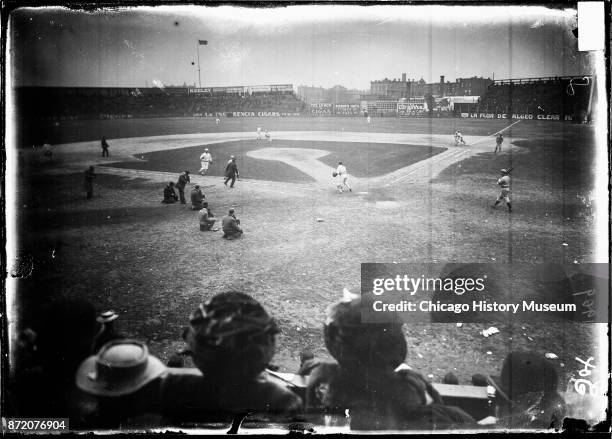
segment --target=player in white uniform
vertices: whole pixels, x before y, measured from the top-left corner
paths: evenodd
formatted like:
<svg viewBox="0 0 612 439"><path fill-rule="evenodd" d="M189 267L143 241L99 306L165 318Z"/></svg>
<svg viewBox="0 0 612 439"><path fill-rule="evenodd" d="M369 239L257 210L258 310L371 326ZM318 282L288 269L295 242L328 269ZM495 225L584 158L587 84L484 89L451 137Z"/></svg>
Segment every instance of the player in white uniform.
<svg viewBox="0 0 612 439"><path fill-rule="evenodd" d="M261 140L261 127L257 127L257 140Z"/></svg>
<svg viewBox="0 0 612 439"><path fill-rule="evenodd" d="M459 143L461 143L464 145L466 144L462 136L461 130L459 129L457 130L456 131L454 137L456 147Z"/></svg>
<svg viewBox="0 0 612 439"><path fill-rule="evenodd" d="M199 171L198 171L201 175L205 175L205 174L209 167L209 164L212 164L212 157L210 153L208 148L205 148L204 153L201 154L200 159L201 163L201 167Z"/></svg>
<svg viewBox="0 0 612 439"><path fill-rule="evenodd" d="M501 191L494 205L491 206L494 210L498 204L503 200L507 204L509 212L512 212L512 209L510 197L510 186L511 178L510 180L509 170L505 169L501 169L501 178L498 179L497 183L500 187Z"/></svg>
<svg viewBox="0 0 612 439"><path fill-rule="evenodd" d="M367 123L370 124L371 122L371 118L368 114L367 119Z"/></svg>
<svg viewBox="0 0 612 439"><path fill-rule="evenodd" d="M343 193L343 186L346 186L352 192L352 188L348 184L348 174L346 168L340 160L335 172L337 173L336 180L337 186L339 193Z"/></svg>
<svg viewBox="0 0 612 439"><path fill-rule="evenodd" d="M220 119L217 117L215 120L216 125L219 125L220 123Z"/></svg>
<svg viewBox="0 0 612 439"><path fill-rule="evenodd" d="M270 133L269 134L268 130L265 130L265 138L271 143L272 141Z"/></svg>

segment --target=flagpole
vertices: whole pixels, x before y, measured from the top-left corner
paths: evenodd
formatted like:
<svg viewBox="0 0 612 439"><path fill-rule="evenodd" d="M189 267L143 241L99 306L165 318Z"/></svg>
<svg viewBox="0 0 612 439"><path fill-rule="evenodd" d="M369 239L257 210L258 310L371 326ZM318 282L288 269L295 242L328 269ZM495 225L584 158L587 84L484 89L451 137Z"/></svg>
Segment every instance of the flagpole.
<svg viewBox="0 0 612 439"><path fill-rule="evenodd" d="M197 44L197 50L198 68L198 78L199 86L201 89L201 82L200 65L199 49L200 43L198 39Z"/></svg>

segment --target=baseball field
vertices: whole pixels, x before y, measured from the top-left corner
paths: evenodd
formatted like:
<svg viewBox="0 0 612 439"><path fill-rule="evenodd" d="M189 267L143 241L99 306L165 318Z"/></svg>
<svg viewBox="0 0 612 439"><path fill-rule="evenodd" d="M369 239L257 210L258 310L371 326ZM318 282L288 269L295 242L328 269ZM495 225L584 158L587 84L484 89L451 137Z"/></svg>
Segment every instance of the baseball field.
<svg viewBox="0 0 612 439"><path fill-rule="evenodd" d="M296 371L299 352L305 348L326 359L322 330L326 306L342 297L343 288L358 292L361 262L593 263L594 232L592 193L595 140L592 126L546 121L523 121L505 129L502 153L494 154L494 134L512 124L504 120L411 119L381 118L368 123L362 118L223 118L218 126L211 118L138 120L70 121L39 127L53 143L54 159L48 160L39 149L19 149L17 196L18 259L14 271L18 288L17 307L13 311L23 325L36 319L42 303L56 296L87 298L100 310L112 309L120 313L119 330L148 343L153 354L164 360L184 347L180 334L195 306L219 292L241 290L259 299L280 324L275 363L281 370ZM484 324L406 324L409 352L406 362L435 381L452 371L466 384L474 372L497 374L508 351L521 348L556 354L566 383L575 371L574 358L594 356L593 325L572 323L545 316L538 323L501 325L497 334L483 337ZM245 232L242 240L226 241L219 232L199 232L197 214L186 205L161 205L163 186L184 170L191 170L191 185L200 184L217 219L233 206ZM499 169L512 167L512 214L503 205L490 209L498 194ZM352 192L337 193L331 174L340 159L348 168ZM241 178L232 191L223 186L223 169L230 155L236 156ZM82 171L94 164L97 173L93 200L85 200ZM207 176L198 176L199 156L207 146L213 155L213 164ZM454 146L453 133L461 127L467 146ZM270 130L272 142L256 139L256 127ZM108 138L110 157L101 158L100 137Z"/></svg>

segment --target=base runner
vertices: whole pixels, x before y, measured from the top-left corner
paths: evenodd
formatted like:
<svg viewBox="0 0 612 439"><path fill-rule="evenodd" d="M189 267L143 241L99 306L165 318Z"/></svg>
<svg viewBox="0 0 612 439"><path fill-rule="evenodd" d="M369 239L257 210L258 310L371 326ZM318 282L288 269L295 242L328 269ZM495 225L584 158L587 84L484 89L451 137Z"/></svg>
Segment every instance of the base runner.
<svg viewBox="0 0 612 439"><path fill-rule="evenodd" d="M198 171L201 175L205 175L205 174L209 167L209 164L212 164L212 157L210 153L208 148L205 148L204 153L201 154L200 159L201 163L201 167L199 171Z"/></svg>

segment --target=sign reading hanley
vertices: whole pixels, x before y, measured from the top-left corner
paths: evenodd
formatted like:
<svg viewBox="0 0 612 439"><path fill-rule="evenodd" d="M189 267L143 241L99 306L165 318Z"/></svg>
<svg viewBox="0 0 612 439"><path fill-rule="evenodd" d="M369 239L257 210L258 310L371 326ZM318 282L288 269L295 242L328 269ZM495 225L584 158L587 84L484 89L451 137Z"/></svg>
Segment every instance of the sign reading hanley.
<svg viewBox="0 0 612 439"><path fill-rule="evenodd" d="M587 322L607 322L608 292L607 264L588 264L567 266L551 264L369 264L361 264L362 322L438 322L442 323L475 322L516 322L548 319Z"/></svg>

